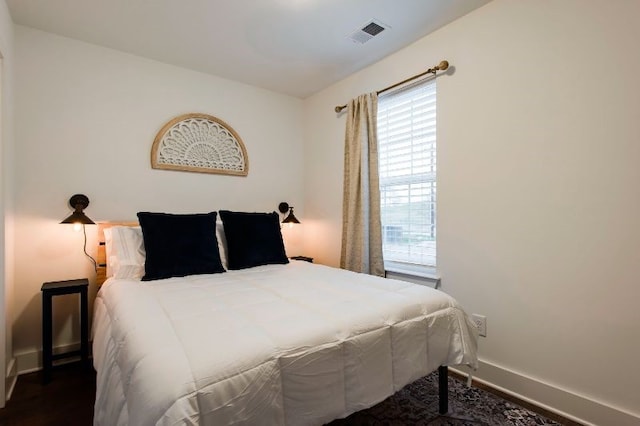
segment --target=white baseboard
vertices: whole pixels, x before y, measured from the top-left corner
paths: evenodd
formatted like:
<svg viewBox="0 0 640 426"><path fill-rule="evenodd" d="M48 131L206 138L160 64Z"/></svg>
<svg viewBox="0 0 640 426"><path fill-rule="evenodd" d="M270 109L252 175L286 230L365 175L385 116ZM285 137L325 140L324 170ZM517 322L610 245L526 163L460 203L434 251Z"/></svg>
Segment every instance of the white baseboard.
<svg viewBox="0 0 640 426"><path fill-rule="evenodd" d="M17 373L17 366L16 359L14 356L9 362L7 366L6 376L5 381L5 394L6 396L5 401L8 401L10 399L16 383L18 374Z"/></svg>
<svg viewBox="0 0 640 426"><path fill-rule="evenodd" d="M478 371L473 372L474 380L519 399L535 405L574 421L590 426L636 426L640 425L640 415L629 412L618 407L613 407L586 397L548 384L535 379L488 362L480 360ZM466 375L469 370L464 367L455 367L450 369Z"/></svg>
<svg viewBox="0 0 640 426"><path fill-rule="evenodd" d="M42 369L42 351L37 350L35 351L27 351L14 354L17 366L17 374L19 375L34 372ZM80 350L80 342L71 344L54 347L52 352L55 354L63 353ZM62 360L55 361L56 366L59 363L73 362L74 358L71 358Z"/></svg>

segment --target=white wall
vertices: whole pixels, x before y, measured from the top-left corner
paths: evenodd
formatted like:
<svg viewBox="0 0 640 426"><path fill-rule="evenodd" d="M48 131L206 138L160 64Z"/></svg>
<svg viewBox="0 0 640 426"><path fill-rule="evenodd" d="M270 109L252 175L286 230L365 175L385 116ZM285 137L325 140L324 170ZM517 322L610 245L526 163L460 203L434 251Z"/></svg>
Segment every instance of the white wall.
<svg viewBox="0 0 640 426"><path fill-rule="evenodd" d="M633 365L640 356L640 320L638 274L640 262L640 92L639 87L640 57L638 53L640 2L592 0L496 0L388 58L305 100L306 164L305 208L307 253L324 263L337 265L340 251L344 116L337 116L332 109L356 95L385 87L447 59L454 67L438 80L438 261L444 290L457 298L470 311L488 316L488 337L480 342L481 367L477 376L576 417L598 424L637 424L640 420L640 370Z"/></svg>
<svg viewBox="0 0 640 426"><path fill-rule="evenodd" d="M632 365L640 357L637 267L640 262L639 183L640 133L638 83L640 60L635 44L640 37L640 3L634 1L574 0L497 0L303 102L244 85L20 27L16 30L15 177L15 263L14 344L16 353L33 360L40 345L40 287L43 281L93 275L81 251L82 236L57 223L68 213L67 199L77 191L92 198L87 212L94 220L133 219L137 210L206 211L220 208L270 210L280 201L289 201L305 224L305 253L326 264L337 265L340 248L344 117L337 117L332 108L359 94L385 87L447 59L454 68L438 80L439 176L439 266L444 290L458 298L468 310L488 316L489 334L480 347L483 364L477 375L567 413L598 424L631 424L640 417L639 370ZM154 136L165 121L184 112L208 112L230 123L245 141L251 162L249 178L242 178L150 170L149 152ZM57 342L68 343L78 339L70 321L58 329ZM60 321L70 306L57 302Z"/></svg>
<svg viewBox="0 0 640 426"><path fill-rule="evenodd" d="M16 174L15 178L16 240L16 278L14 344L21 371L36 368L41 347L41 284L46 281L94 276L91 263L82 255L82 235L59 223L69 213L68 198L75 193L85 193L92 201L85 213L94 220L133 220L137 211L200 212L228 209L255 211L274 211L281 200L295 206L298 217L304 219L302 171L303 163L302 102L298 99L19 26L16 30ZM247 148L250 165L248 177L154 170L150 166L150 150L156 133L170 118L189 112L209 113L225 121L237 131ZM68 314L75 311L73 297L54 299L57 322L56 345L78 342L78 327ZM95 227L89 227L89 250L94 251Z"/></svg>
<svg viewBox="0 0 640 426"><path fill-rule="evenodd" d="M13 51L13 24L5 0L0 0L0 55L1 59L0 74L0 163L2 168L0 172L0 365L3 370L0 376L0 408L5 406L5 400L15 382L15 374L13 358L11 320L13 312L13 205L12 197L13 167Z"/></svg>

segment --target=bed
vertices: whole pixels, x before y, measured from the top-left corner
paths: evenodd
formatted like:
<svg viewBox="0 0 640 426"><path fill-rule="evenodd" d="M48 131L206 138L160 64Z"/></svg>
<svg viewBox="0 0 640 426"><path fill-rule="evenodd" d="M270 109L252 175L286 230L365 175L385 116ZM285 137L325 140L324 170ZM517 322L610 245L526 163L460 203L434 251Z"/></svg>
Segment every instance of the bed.
<svg viewBox="0 0 640 426"><path fill-rule="evenodd" d="M139 216L140 224L101 224L99 232L107 234L99 256L106 280L101 286L94 305L93 357L98 379L94 418L94 425L224 425L247 424L284 425L320 425L375 405L413 381L440 368L446 382L446 366L462 364L476 367L477 332L455 299L438 290L402 281L380 278L286 258L277 214L220 212L224 223L217 222L215 212L207 215L191 236L187 228L172 222L180 215L162 215L155 237L148 216ZM177 270L155 252L159 243L163 255L183 257L189 261L200 254L189 253L191 240L207 233L208 242L196 246L196 252L216 250L223 271L191 274ZM171 277L149 278L149 264L160 262L160 269L169 267ZM248 250L247 242L260 241ZM255 227L256 214L262 224ZM239 247L249 253L238 254Z"/></svg>

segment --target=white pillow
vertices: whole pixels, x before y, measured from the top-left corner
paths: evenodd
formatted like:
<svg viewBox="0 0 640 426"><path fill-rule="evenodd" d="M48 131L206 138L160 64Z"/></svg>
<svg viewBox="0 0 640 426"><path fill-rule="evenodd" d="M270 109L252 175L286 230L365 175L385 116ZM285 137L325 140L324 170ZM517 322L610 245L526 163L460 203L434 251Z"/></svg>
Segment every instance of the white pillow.
<svg viewBox="0 0 640 426"><path fill-rule="evenodd" d="M106 277L108 278L113 276L113 267L114 269L113 261L115 258L113 248L112 237L112 233L111 228L105 228L103 232L104 232L105 242L105 247L106 269Z"/></svg>
<svg viewBox="0 0 640 426"><path fill-rule="evenodd" d="M224 231L224 227L222 221L218 218L216 224L216 236L218 244L219 254L222 265L226 271L228 269L227 252L227 246L226 237Z"/></svg>
<svg viewBox="0 0 640 426"><path fill-rule="evenodd" d="M144 268L146 255L141 227L135 227L115 226L111 228L111 254L107 248L107 265L111 264L111 270L113 278L122 279L133 279L140 280L143 276L145 272ZM107 236L105 232L105 240L107 240Z"/></svg>

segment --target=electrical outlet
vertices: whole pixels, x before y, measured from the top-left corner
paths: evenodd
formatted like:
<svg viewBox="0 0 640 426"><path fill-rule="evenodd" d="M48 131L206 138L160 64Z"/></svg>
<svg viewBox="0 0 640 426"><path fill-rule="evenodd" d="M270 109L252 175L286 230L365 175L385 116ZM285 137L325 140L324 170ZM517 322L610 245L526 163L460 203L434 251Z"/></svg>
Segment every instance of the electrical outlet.
<svg viewBox="0 0 640 426"><path fill-rule="evenodd" d="M478 314L472 314L472 320L474 324L478 330L480 336L485 337L487 336L487 331L486 316Z"/></svg>

